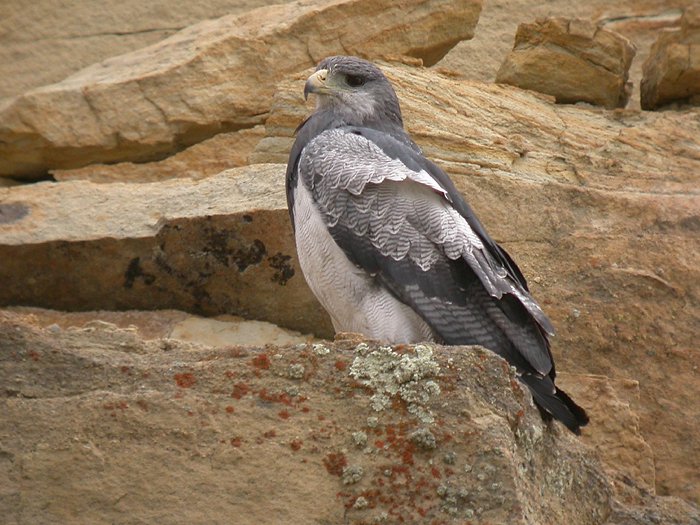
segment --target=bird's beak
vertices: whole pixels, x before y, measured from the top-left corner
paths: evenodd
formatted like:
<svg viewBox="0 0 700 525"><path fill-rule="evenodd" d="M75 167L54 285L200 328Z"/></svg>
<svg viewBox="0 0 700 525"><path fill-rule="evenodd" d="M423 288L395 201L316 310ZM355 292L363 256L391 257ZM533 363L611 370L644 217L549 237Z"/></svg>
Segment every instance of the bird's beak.
<svg viewBox="0 0 700 525"><path fill-rule="evenodd" d="M321 69L312 74L306 81L303 94L304 94L305 101L308 97L309 93L326 93L329 91L329 87L327 83L328 73L328 69Z"/></svg>

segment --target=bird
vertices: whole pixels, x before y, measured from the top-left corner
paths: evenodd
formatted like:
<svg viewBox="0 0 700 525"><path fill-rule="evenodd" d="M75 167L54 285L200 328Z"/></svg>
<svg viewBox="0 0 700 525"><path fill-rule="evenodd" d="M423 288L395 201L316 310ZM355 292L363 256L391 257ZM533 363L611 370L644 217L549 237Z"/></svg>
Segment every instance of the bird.
<svg viewBox="0 0 700 525"><path fill-rule="evenodd" d="M287 200L300 267L310 289L330 316L335 332L354 332L391 344L430 342L446 345L479 345L493 351L515 368L518 379L528 388L544 420L557 419L576 435L589 420L586 412L555 384L556 373L548 337L555 334L553 325L529 291L526 279L510 255L491 237L445 171L426 157L404 128L399 100L389 80L377 65L354 56L332 56L321 60L304 85L303 96L316 95L316 108L297 128L286 171Z"/></svg>

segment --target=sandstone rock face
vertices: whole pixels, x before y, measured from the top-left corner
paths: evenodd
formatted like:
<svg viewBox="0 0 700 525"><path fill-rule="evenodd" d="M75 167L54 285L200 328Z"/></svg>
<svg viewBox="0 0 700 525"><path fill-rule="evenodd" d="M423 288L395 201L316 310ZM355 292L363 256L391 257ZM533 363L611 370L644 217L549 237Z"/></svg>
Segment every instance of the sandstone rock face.
<svg viewBox="0 0 700 525"><path fill-rule="evenodd" d="M518 28L513 49L500 68L496 77L497 82L537 91L554 96L558 102L572 103L582 101L611 108L626 106L631 90L627 82L629 68L636 49L629 41L617 33L597 27L590 21L578 19L550 18L522 24Z"/></svg>
<svg viewBox="0 0 700 525"><path fill-rule="evenodd" d="M198 24L157 45L94 66L62 82L0 104L0 161L35 166L17 178L51 173L59 182L14 187L16 179L0 176L0 304L13 306L0 317L0 514L8 523L209 523L246 515L256 524L278 516L283 523L371 523L378 522L496 523L697 524L697 511L671 495L700 503L698 338L700 334L699 154L700 114L694 108L650 113L553 104L553 97L490 83L511 47L518 23L545 15L583 18L628 37L639 49L629 72L638 87L642 63L661 28L679 28L687 0L506 2L488 1L475 39L461 43L427 71L416 66L434 63L458 38L472 32L479 2L391 3L309 0ZM333 335L327 317L306 287L297 264L284 195L284 169L294 130L310 110L301 97L304 81L316 59L340 50L403 62L385 67L400 96L408 129L427 154L450 172L493 236L513 254L558 330L553 346L561 386L590 411L592 421L580 439L544 425L501 361L474 349L381 348L357 339L307 345L309 337ZM76 43L94 29L90 42L160 38L202 17L228 15L224 0L209 0L178 10L164 0L131 7L141 25L121 27L119 13L132 5L126 0L101 12L99 22L77 16L56 29ZM40 45L53 39L27 23L46 28L54 19L40 16L52 0L19 6L10 0L11 19L0 17L0 68L31 69L18 54L3 64L8 36L23 34ZM589 49L605 49L590 25L573 28ZM163 10L162 25L152 26L144 9ZM392 371L406 372L411 369L408 383L397 385ZM48 306L59 310L28 309L17 304ZM60 62L63 43L48 58ZM685 35L694 24L686 11Z"/></svg>
<svg viewBox="0 0 700 525"><path fill-rule="evenodd" d="M374 343L351 340L312 345L214 348L164 339L143 341L136 332L100 322L81 329L39 328L26 316L0 311L0 395L1 411L0 510L7 524L60 522L83 523L121 522L194 523L223 523L235 516L238 524L276 522L293 524L398 522L413 523L490 523L647 524L651 516L668 524L689 524L700 519L699 513L678 499L654 497L637 490L634 505L617 499L596 458L559 424L545 425L506 363L484 349L465 347L380 347ZM410 411L416 405L433 420L422 420Z"/></svg>
<svg viewBox="0 0 700 525"><path fill-rule="evenodd" d="M247 165L249 155L264 135L264 127L261 125L228 133L221 133L194 145L164 160L145 163L92 164L81 168L66 170L52 170L51 174L57 181L80 180L88 180L94 182L151 182L181 177L196 179L217 174L227 169Z"/></svg>
<svg viewBox="0 0 700 525"><path fill-rule="evenodd" d="M637 52L630 68L629 79L633 86L633 93L627 107L639 109L639 88L642 76L642 65L648 55L649 49L663 28L680 28L680 19L684 9L695 4L697 0L622 0L615 2L604 0L589 0L585 2L571 2L567 0L550 0L546 2L536 2L532 0L491 0L484 5L477 30L473 39L461 42L450 51L447 56L434 67L447 69L462 78L492 82L506 57L511 51L518 26L525 21L546 17L563 17L590 20L598 26L617 32L627 38L635 45Z"/></svg>
<svg viewBox="0 0 700 525"><path fill-rule="evenodd" d="M643 441L634 446L639 450L651 445L654 451L656 491L677 494L700 502L700 462L700 444L692 438L700 418L700 408L693 400L698 394L697 344L700 310L690 306L700 304L700 252L698 242L700 198L697 194L700 159L697 154L700 123L697 110L658 113L614 112L553 104L550 100L504 85L489 85L442 77L429 70L383 65L401 100L407 128L427 155L446 168L496 240L502 243L519 263L558 330L552 347L560 370L608 376L615 381L638 380L641 401L634 404ZM284 162L295 125L303 111L302 80L281 84L270 119L271 130L252 155L257 161ZM644 478L651 480L646 462ZM629 455L623 462L637 462Z"/></svg>
<svg viewBox="0 0 700 525"><path fill-rule="evenodd" d="M659 106L675 101L689 102L700 106L700 6L696 6L687 8L681 20L681 28L677 30L669 30L662 33L652 47L650 54L643 66L644 76L642 80L641 95L641 104L643 109L653 109Z"/></svg>
<svg viewBox="0 0 700 525"><path fill-rule="evenodd" d="M32 305L68 310L103 309L107 310L175 308L203 314L234 314L253 320L264 320L307 333L331 336L330 321L306 286L297 263L284 190L284 165L260 165L230 170L198 181L185 180L146 184L98 184L86 182L44 183L0 190L0 210L5 210L0 228L0 282L0 305Z"/></svg>
<svg viewBox="0 0 700 525"><path fill-rule="evenodd" d="M126 53L155 43L190 25L204 20L243 12L255 8L282 2L278 0L201 0L185 4L168 0L155 0L145 3L139 0L123 0L119 2L84 2L80 0L35 0L30 3L20 0L3 0L0 21L0 34L2 38L0 49L0 98L18 95L32 88L57 82L85 67L115 55Z"/></svg>
<svg viewBox="0 0 700 525"><path fill-rule="evenodd" d="M56 330L110 325L131 331L137 330L139 335L145 339L171 339L217 347L225 347L235 345L257 345L274 344L279 345L310 342L314 340L311 336L281 328L269 322L249 320L237 316L221 315L207 318L176 310L124 311L83 311L71 312L51 310L32 307L9 307L6 312L23 316L36 326Z"/></svg>
<svg viewBox="0 0 700 525"><path fill-rule="evenodd" d="M269 109L276 82L286 74L308 68L327 55L347 53L374 57L386 54L403 54L419 57L429 65L440 59L455 43L472 35L480 9L480 0L411 0L398 7L392 1L361 0L303 1L262 8L237 16L227 16L193 25L156 44L88 67L59 83L32 90L16 98L0 101L0 174L31 178L45 175L49 169L77 167L96 162L139 161L155 159L223 131L232 131L262 123Z"/></svg>

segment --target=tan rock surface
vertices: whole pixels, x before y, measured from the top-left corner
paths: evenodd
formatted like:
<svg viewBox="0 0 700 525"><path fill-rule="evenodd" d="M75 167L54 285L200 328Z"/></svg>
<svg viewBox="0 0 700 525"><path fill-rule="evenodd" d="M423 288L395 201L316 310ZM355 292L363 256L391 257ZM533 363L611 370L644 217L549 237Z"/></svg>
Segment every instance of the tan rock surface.
<svg viewBox="0 0 700 525"><path fill-rule="evenodd" d="M480 0L410 0L399 7L392 1L360 0L301 0L292 3L261 8L238 16L227 16L193 25L156 44L88 67L59 83L32 90L16 98L0 100L0 174L31 178L42 176L50 169L76 167L96 162L135 161L153 160L223 131L232 131L264 122L276 84L285 74L310 67L326 55L348 53L375 57L390 54L405 54L423 59L429 65L440 59L457 42L471 36L480 12Z"/></svg>
<svg viewBox="0 0 700 525"><path fill-rule="evenodd" d="M659 106L675 101L688 102L700 105L700 6L695 6L686 10L681 20L681 28L677 30L668 30L661 33L651 49L650 55L644 63L643 70L644 75L641 87L641 104L643 109L653 109Z"/></svg>
<svg viewBox="0 0 700 525"><path fill-rule="evenodd" d="M584 2L572 2L568 0L551 0L544 2L529 0L491 0L485 4L473 39L459 43L436 67L447 68L468 79L492 82L499 68L512 49L517 28L520 23L542 17L561 17L586 19L621 34L633 42L638 51L630 70L630 80L633 84L633 94L628 107L639 108L639 87L642 76L641 66L648 55L649 49L663 27L680 27L680 18L684 8L694 4L697 0L623 0L612 2L605 0L591 0Z"/></svg>
<svg viewBox="0 0 700 525"><path fill-rule="evenodd" d="M284 191L284 165L262 165L234 169L197 181L184 179L144 184L99 184L82 181L36 184L0 189L0 210L6 210L6 220L0 224L0 277L0 305L30 305L66 310L104 310L174 308L207 315L234 314L253 320L264 320L305 333L331 335L330 322L306 286L297 264Z"/></svg>
<svg viewBox="0 0 700 525"><path fill-rule="evenodd" d="M496 76L496 82L513 85L554 96L558 102L571 103L582 101L611 108L626 106L632 88L627 83L629 69L636 50L628 40L615 32L600 28L588 20L559 18L545 18L532 23L523 23L518 28L513 49L500 68Z"/></svg>
<svg viewBox="0 0 700 525"><path fill-rule="evenodd" d="M511 87L450 79L426 70L388 65L383 68L397 88L407 127L427 155L447 169L493 236L507 248L523 268L535 293L559 329L552 348L561 371L609 376L615 381L639 381L640 397L638 412L641 437L654 450L656 491L700 502L700 442L692 437L699 431L700 407L695 401L700 392L697 339L700 335L700 197L698 193L700 168L700 113L696 110L656 113L598 110L552 104L551 100ZM301 79L281 84L270 119L271 129L252 156L258 161L285 161L293 129L304 111Z"/></svg>
<svg viewBox="0 0 700 525"><path fill-rule="evenodd" d="M378 519L420 523L488 523L647 524L651 516L668 524L697 523L700 514L679 499L654 497L637 490L638 502L631 504L617 500L595 456L559 425L546 426L503 360L479 348L408 347L395 350L349 340L333 344L215 348L167 340L142 341L135 332L103 323L80 329L41 329L21 315L0 311L0 419L0 480L0 511L8 524L55 522L88 523L230 523L268 523L272 515L278 523L370 523ZM434 421L422 421L407 412L417 406ZM402 372L401 377L381 372L392 367ZM377 412L377 400L390 401Z"/></svg>
<svg viewBox="0 0 700 525"><path fill-rule="evenodd" d="M192 315L179 310L123 311L92 311L70 312L51 310L32 307L10 307L6 311L22 315L34 325L54 331L58 329L83 328L107 323L119 328L139 331L138 335L144 339L174 339L211 346L216 348L234 345L257 345L274 344L279 345L311 342L313 337L290 330L286 330L268 322L247 320L237 316L223 315L207 318Z"/></svg>
<svg viewBox="0 0 700 525"><path fill-rule="evenodd" d="M85 67L115 55L126 53L155 43L192 24L208 19L245 12L250 9L282 2L278 0L202 0L186 3L169 0L153 0L146 3L139 0L122 0L118 2L86 2L82 0L2 0L0 21L0 98L18 95L32 88L57 82Z"/></svg>
<svg viewBox="0 0 700 525"><path fill-rule="evenodd" d="M221 133L194 145L174 155L160 161L144 163L93 164L80 168L68 170L54 170L50 173L57 181L80 180L89 180L95 182L152 182L171 178L184 177L195 179L218 174L224 170L249 164L248 157L264 135L264 126L260 125L250 128L228 133Z"/></svg>

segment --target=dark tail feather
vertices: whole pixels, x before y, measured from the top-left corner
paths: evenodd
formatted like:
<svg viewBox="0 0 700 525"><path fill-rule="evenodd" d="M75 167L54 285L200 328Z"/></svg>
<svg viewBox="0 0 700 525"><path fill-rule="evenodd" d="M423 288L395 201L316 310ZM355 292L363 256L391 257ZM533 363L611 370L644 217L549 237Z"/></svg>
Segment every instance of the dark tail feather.
<svg viewBox="0 0 700 525"><path fill-rule="evenodd" d="M554 418L562 422L570 430L576 434L580 434L580 427L584 426L590 421L584 409L579 406L564 392L556 388L552 381L548 376L543 378L532 374L524 374L519 378L529 387L536 405L546 420Z"/></svg>

